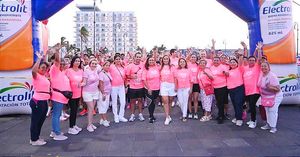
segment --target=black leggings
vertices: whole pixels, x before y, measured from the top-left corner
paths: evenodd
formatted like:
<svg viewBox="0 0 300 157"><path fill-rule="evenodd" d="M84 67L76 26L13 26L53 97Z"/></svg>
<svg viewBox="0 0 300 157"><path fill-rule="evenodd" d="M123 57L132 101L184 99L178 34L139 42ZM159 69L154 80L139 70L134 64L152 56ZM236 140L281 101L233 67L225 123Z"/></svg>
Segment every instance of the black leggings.
<svg viewBox="0 0 300 157"><path fill-rule="evenodd" d="M68 103L70 108L70 112L69 123L69 127L72 128L76 125L76 120L78 108L79 104L80 98L76 98L74 99L70 99Z"/></svg>
<svg viewBox="0 0 300 157"><path fill-rule="evenodd" d="M153 113L154 115L155 105L155 100L158 98L159 94L159 90L153 90L150 96L147 90L145 93L146 93L146 98L144 99L149 99L150 97L151 101L151 102L148 107L149 113L149 117L152 118L154 117Z"/></svg>
<svg viewBox="0 0 300 157"><path fill-rule="evenodd" d="M31 141L36 141L38 140L40 135L41 129L46 118L47 110L48 112L48 105L47 100L35 100L31 99L30 103L31 111L32 109L31 120L30 130L31 136Z"/></svg>
<svg viewBox="0 0 300 157"><path fill-rule="evenodd" d="M249 106L251 114L251 121L256 121L256 104L260 96L260 94L251 94L253 95L248 95L247 98L249 101Z"/></svg>
<svg viewBox="0 0 300 157"><path fill-rule="evenodd" d="M223 120L224 116L224 105L226 101L227 98L228 100L228 90L226 86L225 87L217 88L214 89L214 92L217 103L218 111L218 118L222 118Z"/></svg>

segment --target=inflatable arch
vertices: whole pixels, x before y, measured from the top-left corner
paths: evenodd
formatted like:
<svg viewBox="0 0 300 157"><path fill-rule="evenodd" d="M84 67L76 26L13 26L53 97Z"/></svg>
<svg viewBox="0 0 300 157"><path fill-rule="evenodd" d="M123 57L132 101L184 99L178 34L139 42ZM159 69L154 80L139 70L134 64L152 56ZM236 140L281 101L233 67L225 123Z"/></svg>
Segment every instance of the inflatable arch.
<svg viewBox="0 0 300 157"><path fill-rule="evenodd" d="M34 51L46 51L48 46L48 42L47 19L53 15L71 2L73 0L1 0L0 9L0 29L1 27L0 37L0 115L13 114L30 114L29 101L33 95L31 80L31 68L35 60ZM300 104L300 84L299 75L297 71L294 35L292 19L292 0L216 0L248 24L250 52L252 55L258 41L263 41L265 45L263 49L269 60L272 64L272 70L276 72L280 79L281 88L284 93L284 97L283 104Z"/></svg>

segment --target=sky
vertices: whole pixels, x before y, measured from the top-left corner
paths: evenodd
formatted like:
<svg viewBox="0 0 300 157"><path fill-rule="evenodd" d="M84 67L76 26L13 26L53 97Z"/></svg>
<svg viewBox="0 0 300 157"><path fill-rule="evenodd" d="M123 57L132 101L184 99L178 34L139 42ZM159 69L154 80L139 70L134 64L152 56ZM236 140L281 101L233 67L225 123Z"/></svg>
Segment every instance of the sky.
<svg viewBox="0 0 300 157"><path fill-rule="evenodd" d="M211 40L213 37L216 41L216 49L224 49L226 44L227 49L241 47L240 42L244 41L248 44L248 31L247 24L232 13L216 1L214 0L103 0L100 4L100 0L96 0L96 4L102 11L134 11L137 18L138 40L138 45L150 49L154 46L163 44L169 49L177 46L180 48L194 47L201 48L207 48L211 46ZM76 5L93 5L93 0L75 0L49 19L48 27L50 34L50 41L49 45L51 46L60 41L60 37L64 36L72 43L74 42L75 20L74 16L77 10ZM293 10L294 20L300 24L300 6L293 5Z"/></svg>

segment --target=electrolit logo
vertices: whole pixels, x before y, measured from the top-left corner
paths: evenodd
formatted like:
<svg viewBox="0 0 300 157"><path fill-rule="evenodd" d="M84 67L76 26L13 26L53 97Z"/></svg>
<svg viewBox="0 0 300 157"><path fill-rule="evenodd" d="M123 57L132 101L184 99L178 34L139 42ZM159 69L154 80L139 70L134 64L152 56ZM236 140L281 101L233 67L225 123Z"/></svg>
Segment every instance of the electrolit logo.
<svg viewBox="0 0 300 157"><path fill-rule="evenodd" d="M280 13L284 13L291 12L291 8L290 6L286 6L280 5L279 7L279 4L281 4L285 2L289 2L289 0L279 0L275 2L272 6L264 7L263 10L263 14L269 14Z"/></svg>
<svg viewBox="0 0 300 157"><path fill-rule="evenodd" d="M0 102L10 102L23 101L30 100L32 98L33 92L32 88L34 88L27 82L23 83L15 82L11 82L10 84L11 86L4 88L0 89ZM24 89L27 91L21 94L13 94L8 92L14 89ZM5 94L6 93L8 94Z"/></svg>
<svg viewBox="0 0 300 157"><path fill-rule="evenodd" d="M27 13L28 8L25 4L24 6L25 0L17 0L18 4L14 5L11 5L2 3L0 6L0 12L4 12L19 13Z"/></svg>
<svg viewBox="0 0 300 157"><path fill-rule="evenodd" d="M285 77L281 80L280 81L281 88L282 92L292 92L296 91L300 89L300 84L299 82L296 84L290 85L286 82L288 82L292 80L298 80L296 79L300 77L294 74L290 74L290 75L287 76L289 77ZM286 83L285 84L285 85L282 84ZM281 78L283 77L278 77Z"/></svg>

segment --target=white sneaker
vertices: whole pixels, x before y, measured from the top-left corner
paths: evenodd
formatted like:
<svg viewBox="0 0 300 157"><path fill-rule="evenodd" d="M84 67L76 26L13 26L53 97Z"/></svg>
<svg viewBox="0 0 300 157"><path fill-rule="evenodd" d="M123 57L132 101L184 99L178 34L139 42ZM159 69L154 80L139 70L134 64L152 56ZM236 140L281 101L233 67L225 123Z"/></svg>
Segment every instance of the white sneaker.
<svg viewBox="0 0 300 157"><path fill-rule="evenodd" d="M276 133L277 131L278 130L274 127L273 126L270 130L270 133Z"/></svg>
<svg viewBox="0 0 300 157"><path fill-rule="evenodd" d="M92 124L91 124L91 125L94 130L98 128L94 125Z"/></svg>
<svg viewBox="0 0 300 157"><path fill-rule="evenodd" d="M77 131L81 132L79 131L82 131L82 128L81 128L76 125L74 127Z"/></svg>
<svg viewBox="0 0 300 157"><path fill-rule="evenodd" d="M158 102L158 106L161 106L161 102Z"/></svg>
<svg viewBox="0 0 300 157"><path fill-rule="evenodd" d="M133 114L131 114L129 121L129 122L133 122L135 119L135 115Z"/></svg>
<svg viewBox="0 0 300 157"><path fill-rule="evenodd" d="M246 123L248 125L249 125L254 121L252 121L251 120Z"/></svg>
<svg viewBox="0 0 300 157"><path fill-rule="evenodd" d="M109 121L105 120L103 122L103 126L107 127L111 126L109 124Z"/></svg>
<svg viewBox="0 0 300 157"><path fill-rule="evenodd" d="M238 126L242 126L243 122L242 120L236 120L236 125Z"/></svg>
<svg viewBox="0 0 300 157"><path fill-rule="evenodd" d="M68 134L76 135L80 132L79 131L75 129L75 127L71 128L68 129Z"/></svg>
<svg viewBox="0 0 300 157"><path fill-rule="evenodd" d="M42 141L44 140L31 141L30 139L30 144L34 146L41 146L46 144L48 142Z"/></svg>
<svg viewBox="0 0 300 157"><path fill-rule="evenodd" d="M235 117L234 120L233 118L231 122L235 124L236 124L237 121Z"/></svg>
<svg viewBox="0 0 300 157"><path fill-rule="evenodd" d="M93 125L89 125L87 128L88 131L90 132L94 132L94 130L92 126Z"/></svg>
<svg viewBox="0 0 300 157"><path fill-rule="evenodd" d="M170 116L166 118L164 124L165 125L169 125L172 120Z"/></svg>
<svg viewBox="0 0 300 157"><path fill-rule="evenodd" d="M120 122L119 117L115 116L114 119L115 124L116 123L119 123Z"/></svg>
<svg viewBox="0 0 300 157"><path fill-rule="evenodd" d="M193 118L193 116L190 112L190 114L188 114L188 118L191 119Z"/></svg>
<svg viewBox="0 0 300 157"><path fill-rule="evenodd" d="M71 116L65 112L64 111L63 115L65 118L69 118Z"/></svg>
<svg viewBox="0 0 300 157"><path fill-rule="evenodd" d="M62 115L60 117L60 121L66 121L68 119Z"/></svg>
<svg viewBox="0 0 300 157"><path fill-rule="evenodd" d="M52 130L49 136L52 138L56 135L55 134Z"/></svg>
<svg viewBox="0 0 300 157"><path fill-rule="evenodd" d="M197 114L194 114L194 119L198 120L199 119Z"/></svg>
<svg viewBox="0 0 300 157"><path fill-rule="evenodd" d="M212 120L212 115L207 116L208 119L211 120Z"/></svg>
<svg viewBox="0 0 300 157"><path fill-rule="evenodd" d="M127 119L123 117L119 117L119 121L122 122L128 122L128 120Z"/></svg>
<svg viewBox="0 0 300 157"><path fill-rule="evenodd" d="M171 107L174 107L175 106L175 102L173 101L171 105Z"/></svg>
<svg viewBox="0 0 300 157"><path fill-rule="evenodd" d="M210 120L208 116L203 116L200 120L201 122L205 122Z"/></svg>
<svg viewBox="0 0 300 157"><path fill-rule="evenodd" d="M68 139L68 137L62 134L58 135L55 135L53 139L58 141L62 141Z"/></svg>
<svg viewBox="0 0 300 157"><path fill-rule="evenodd" d="M143 113L139 113L139 119L140 121L144 121L145 120L142 114Z"/></svg>
<svg viewBox="0 0 300 157"><path fill-rule="evenodd" d="M255 122L251 121L248 127L253 129L256 128L256 120Z"/></svg>
<svg viewBox="0 0 300 157"><path fill-rule="evenodd" d="M261 127L262 130L268 130L272 128L267 124Z"/></svg>
<svg viewBox="0 0 300 157"><path fill-rule="evenodd" d="M100 119L99 124L102 125L103 125L104 120L102 119Z"/></svg>

